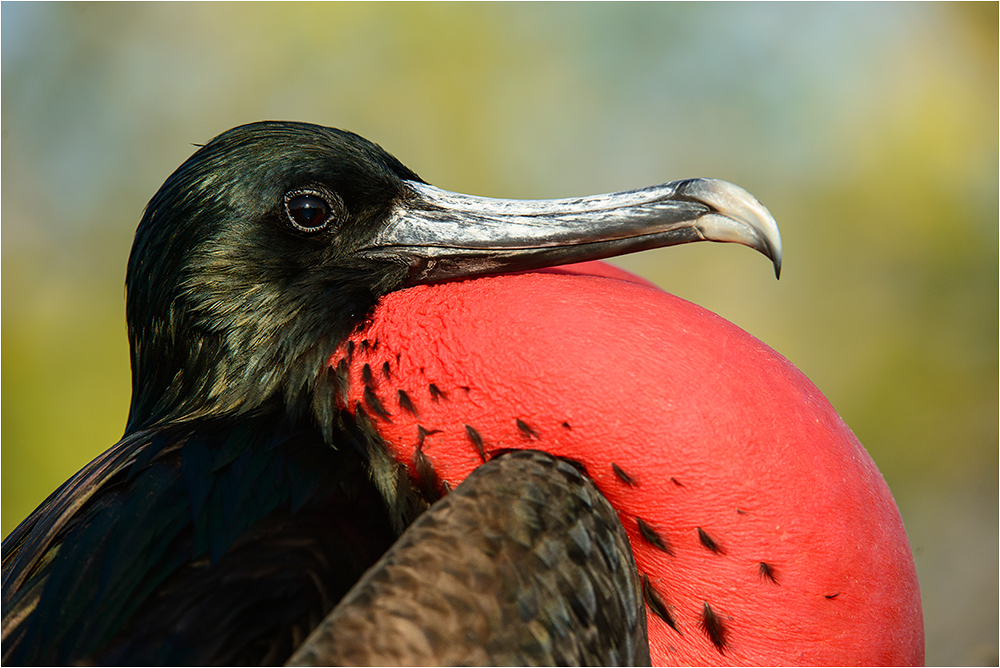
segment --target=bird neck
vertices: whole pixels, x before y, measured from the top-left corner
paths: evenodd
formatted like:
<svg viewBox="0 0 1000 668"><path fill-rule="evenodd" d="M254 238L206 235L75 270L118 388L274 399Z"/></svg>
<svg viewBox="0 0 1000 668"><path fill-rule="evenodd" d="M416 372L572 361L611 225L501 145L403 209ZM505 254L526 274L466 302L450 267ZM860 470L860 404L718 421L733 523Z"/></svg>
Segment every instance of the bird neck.
<svg viewBox="0 0 1000 668"><path fill-rule="evenodd" d="M322 373L336 343L347 334L347 327L310 336L292 326L269 332L256 331L241 338L188 326L167 336L153 328L151 332L129 332L132 339L132 396L126 433L173 424L186 423L205 418L236 417L266 413L282 413L294 424L310 416L313 392L334 381ZM329 437L330 429L324 428L324 434Z"/></svg>

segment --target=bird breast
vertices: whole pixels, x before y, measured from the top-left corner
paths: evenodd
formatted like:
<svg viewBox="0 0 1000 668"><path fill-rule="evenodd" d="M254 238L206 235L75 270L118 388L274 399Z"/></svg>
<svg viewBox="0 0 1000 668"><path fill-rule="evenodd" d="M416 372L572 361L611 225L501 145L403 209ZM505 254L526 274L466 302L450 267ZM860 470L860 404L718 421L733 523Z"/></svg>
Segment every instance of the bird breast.
<svg viewBox="0 0 1000 668"><path fill-rule="evenodd" d="M370 321L330 361L348 372L343 407L366 414L396 460L407 467L418 484L443 495L485 461L510 449L537 449L580 463L616 510L627 531L643 583L653 663L720 664L766 662L888 664L923 660L919 592L905 531L889 489L866 451L815 386L788 361L747 333L708 311L598 262L576 267L415 287L385 296Z"/></svg>

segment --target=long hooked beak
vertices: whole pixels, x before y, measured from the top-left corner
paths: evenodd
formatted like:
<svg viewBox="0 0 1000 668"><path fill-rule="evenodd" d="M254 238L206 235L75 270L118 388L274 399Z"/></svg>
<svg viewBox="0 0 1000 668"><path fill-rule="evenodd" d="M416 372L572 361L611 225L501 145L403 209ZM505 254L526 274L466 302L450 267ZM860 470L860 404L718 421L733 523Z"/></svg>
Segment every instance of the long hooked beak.
<svg viewBox="0 0 1000 668"><path fill-rule="evenodd" d="M734 242L754 248L772 260L776 276L780 276L782 252L779 228L768 210L746 190L725 181L710 179L689 179L640 189L586 197L551 200L504 200L453 193L420 182L406 181L409 191L375 239L362 253L374 258L391 258L409 263L411 270L407 283L411 285L465 277L542 268L550 266L606 258L632 252L699 241Z"/></svg>

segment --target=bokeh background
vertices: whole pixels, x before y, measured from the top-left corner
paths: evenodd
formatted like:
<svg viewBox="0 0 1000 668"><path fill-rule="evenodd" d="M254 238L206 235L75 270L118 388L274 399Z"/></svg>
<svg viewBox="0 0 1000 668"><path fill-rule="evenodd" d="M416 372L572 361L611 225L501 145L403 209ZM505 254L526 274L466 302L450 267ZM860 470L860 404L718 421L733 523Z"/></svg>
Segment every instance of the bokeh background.
<svg viewBox="0 0 1000 668"><path fill-rule="evenodd" d="M732 320L788 357L820 387L868 448L896 495L909 532L922 585L929 664L990 664L998 660L998 4L701 4L411 5L379 4L2 4L2 528L4 536L57 485L120 436L128 408L129 374L123 307L124 270L132 234L145 203L168 174L200 144L233 125L261 119L297 119L349 129L383 145L427 180L446 189L498 197L547 198L606 192L695 176L721 177L747 187L771 209L781 227L786 252L782 280L775 283L768 261L744 248L705 244L642 253L615 262Z"/></svg>

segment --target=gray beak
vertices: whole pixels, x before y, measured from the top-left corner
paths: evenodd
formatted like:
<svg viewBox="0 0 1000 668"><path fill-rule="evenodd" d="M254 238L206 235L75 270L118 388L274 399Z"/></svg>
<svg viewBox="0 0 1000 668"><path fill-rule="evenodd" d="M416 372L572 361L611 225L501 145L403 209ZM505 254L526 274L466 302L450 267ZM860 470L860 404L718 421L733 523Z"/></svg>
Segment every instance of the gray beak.
<svg viewBox="0 0 1000 668"><path fill-rule="evenodd" d="M377 237L362 253L371 257L407 262L411 270L407 283L412 285L458 278L527 270L611 257L637 251L699 241L734 242L754 248L772 260L776 276L780 276L782 250L779 230L769 211L746 190L725 181L710 179L689 179L641 189L587 197L552 200L505 200L451 193L423 183L406 181L407 193Z"/></svg>

